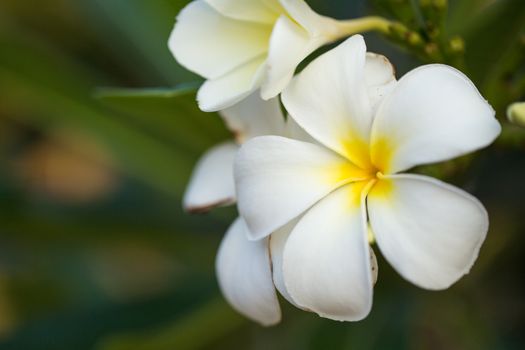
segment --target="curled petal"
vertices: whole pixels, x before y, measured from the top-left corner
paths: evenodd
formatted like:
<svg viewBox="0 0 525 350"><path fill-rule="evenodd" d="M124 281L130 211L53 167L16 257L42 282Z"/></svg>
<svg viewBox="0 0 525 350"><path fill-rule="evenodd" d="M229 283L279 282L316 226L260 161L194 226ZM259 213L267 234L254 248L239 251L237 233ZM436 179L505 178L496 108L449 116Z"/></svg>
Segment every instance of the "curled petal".
<svg viewBox="0 0 525 350"><path fill-rule="evenodd" d="M230 107L244 99L260 87L264 77L265 63L265 58L261 56L219 78L208 80L202 85L198 92L197 97L200 109L207 112L219 111Z"/></svg>
<svg viewBox="0 0 525 350"><path fill-rule="evenodd" d="M331 19L320 15L313 11L304 0L280 0L281 5L291 19L295 21L313 36L324 34L332 34L336 29Z"/></svg>
<svg viewBox="0 0 525 350"><path fill-rule="evenodd" d="M327 42L329 40L320 37L314 38L301 26L283 14L276 23L271 36L268 56L267 75L265 83L262 86L261 95L264 99L268 99L277 96L290 82L298 65L312 52Z"/></svg>
<svg viewBox="0 0 525 350"><path fill-rule="evenodd" d="M239 20L257 22L268 24L273 24L281 12L278 7L276 9L275 5L279 2L276 0L271 1L275 3L273 7L269 0L206 0L207 3L223 15L223 16Z"/></svg>
<svg viewBox="0 0 525 350"><path fill-rule="evenodd" d="M425 176L403 174L391 176L378 182L371 191L368 197L368 209L371 225L380 250L393 267L407 280L423 288L436 290L447 288L468 272L476 259L488 229L488 216L482 204L476 199L462 190Z"/></svg>
<svg viewBox="0 0 525 350"><path fill-rule="evenodd" d="M217 206L231 204L235 202L235 189L233 179L233 165L234 159L239 147L232 142L227 142L215 146L204 154L196 165L185 193L183 201L183 206L186 211L191 212L205 212Z"/></svg>
<svg viewBox="0 0 525 350"><path fill-rule="evenodd" d="M196 0L187 5L179 14L174 28L169 39L169 48L179 63L188 69L208 79L216 79L262 55L266 56L268 44L272 29L272 25L268 25L231 19L223 16L203 0Z"/></svg>
<svg viewBox="0 0 525 350"><path fill-rule="evenodd" d="M242 219L238 218L228 230L220 246L216 261L216 268L219 285L226 299L236 310L247 317L260 323L265 326L273 325L279 322L281 318L281 312L273 284L267 239L254 242L247 239L246 226Z"/></svg>

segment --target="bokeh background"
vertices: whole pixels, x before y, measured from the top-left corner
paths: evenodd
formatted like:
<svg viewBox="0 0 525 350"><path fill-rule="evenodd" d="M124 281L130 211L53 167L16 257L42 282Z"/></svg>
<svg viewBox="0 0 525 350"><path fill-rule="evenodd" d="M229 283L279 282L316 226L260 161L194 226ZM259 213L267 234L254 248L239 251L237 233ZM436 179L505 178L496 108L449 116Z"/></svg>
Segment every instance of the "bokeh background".
<svg viewBox="0 0 525 350"><path fill-rule="evenodd" d="M488 207L492 228L472 272L451 288L442 292L423 291L400 278L380 256L379 281L375 288L375 305L368 319L358 323L337 323L297 310L283 302L283 322L267 330L239 316L222 299L214 275L214 256L223 233L236 214L234 208L218 209L207 215L189 216L181 211L181 197L195 161L209 146L230 137L217 115L199 112L193 98L199 78L181 68L168 53L166 42L178 11L188 2L183 0L0 0L0 349L105 350L222 349L524 349L525 341L525 130L506 123L505 108L512 100L525 100L525 3L521 0L452 0L436 37L434 28L425 28L425 12L417 10L422 0L326 0L308 1L318 12L343 19L378 13L401 21L427 39L443 43L453 38L457 50L465 49L464 60L450 62L466 72L496 109L505 131L493 146L470 157L417 171L431 173L474 193ZM419 64L448 59L415 54L373 33L367 36L369 49L386 55L396 64L398 76ZM100 87L172 87L183 84L180 92L149 96L100 98Z"/></svg>

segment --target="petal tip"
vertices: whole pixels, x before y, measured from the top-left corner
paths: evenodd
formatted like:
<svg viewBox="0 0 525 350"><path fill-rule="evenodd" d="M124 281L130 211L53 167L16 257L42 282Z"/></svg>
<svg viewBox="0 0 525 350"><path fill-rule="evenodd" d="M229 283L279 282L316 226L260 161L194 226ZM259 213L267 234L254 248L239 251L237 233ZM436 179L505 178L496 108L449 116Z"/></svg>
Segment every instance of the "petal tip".
<svg viewBox="0 0 525 350"><path fill-rule="evenodd" d="M191 214L203 214L207 213L213 209L217 207L227 206L235 203L235 198L226 198L220 201L205 203L194 203L187 201L183 201L183 209L186 213Z"/></svg>
<svg viewBox="0 0 525 350"><path fill-rule="evenodd" d="M271 327L275 326L280 323L282 319L282 315L280 311L273 319L265 320L260 319L258 320L254 319L254 321L256 321L260 325L264 327Z"/></svg>

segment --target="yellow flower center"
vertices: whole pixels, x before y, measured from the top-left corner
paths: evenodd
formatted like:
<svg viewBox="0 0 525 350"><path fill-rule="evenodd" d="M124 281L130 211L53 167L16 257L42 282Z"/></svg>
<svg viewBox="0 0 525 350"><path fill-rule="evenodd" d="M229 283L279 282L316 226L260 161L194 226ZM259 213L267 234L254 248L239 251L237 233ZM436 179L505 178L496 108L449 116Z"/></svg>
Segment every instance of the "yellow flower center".
<svg viewBox="0 0 525 350"><path fill-rule="evenodd" d="M359 203L361 194L365 187L369 186L367 193L373 191L375 198L388 197L391 192L393 187L391 181L384 175L390 173L393 151L392 142L385 138L380 138L376 140L371 144L358 137L357 138L355 133L343 143L345 151L344 154L349 161L339 168L338 173L338 180L350 183L354 183L354 194L351 201L355 204Z"/></svg>

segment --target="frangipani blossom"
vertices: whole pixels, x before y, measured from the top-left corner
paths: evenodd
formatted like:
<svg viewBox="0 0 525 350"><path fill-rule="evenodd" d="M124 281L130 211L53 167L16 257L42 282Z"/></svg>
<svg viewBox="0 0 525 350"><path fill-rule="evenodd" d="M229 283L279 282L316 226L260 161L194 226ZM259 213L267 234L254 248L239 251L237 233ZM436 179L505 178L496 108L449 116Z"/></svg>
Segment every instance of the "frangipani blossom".
<svg viewBox="0 0 525 350"><path fill-rule="evenodd" d="M236 142L225 142L214 147L204 154L196 166L185 194L183 204L186 211L193 212L205 212L216 206L234 204L236 199L233 179L233 161L241 143L261 135L279 135L313 143L317 142L290 118L285 121L278 99L262 100L258 94L252 94L240 103L220 112L229 129L234 133ZM235 309L246 316L264 325L271 325L280 321L281 313L275 290L274 284L284 297L293 303L282 283L282 276L272 271L269 250L269 237L254 242L248 239L249 233L243 218L237 218L229 228L220 246L216 262L217 277L224 296ZM367 82L367 88L370 98L378 102L395 83L393 68L383 55L367 54L366 69L374 79ZM272 247L279 241L280 237L285 237L292 226L289 225L275 232L271 240ZM372 265L375 273L377 272L375 258L373 257Z"/></svg>
<svg viewBox="0 0 525 350"><path fill-rule="evenodd" d="M369 227L385 259L407 280L423 288L435 290L447 288L470 270L485 238L488 227L487 213L479 201L464 191L429 177L400 173L414 166L446 160L477 150L490 144L501 131L493 110L466 76L451 67L440 65L423 66L408 73L393 86L379 104L370 98L366 82L372 78L365 68L366 46L361 36L354 36L314 61L297 76L283 93L283 102L294 121L318 142L310 143L278 136L257 137L244 144L236 157L235 176L239 211L246 222L252 239L261 239L271 234L271 252L274 276L280 276L285 292L296 305L335 320L356 321L367 316L372 306L373 281L368 233ZM280 228L285 231L278 236L274 232Z"/></svg>
<svg viewBox="0 0 525 350"><path fill-rule="evenodd" d="M195 0L185 7L178 16L176 24L169 40L170 50L181 65L207 79L200 89L197 96L200 108L205 111L215 111L224 109L238 102L260 88L262 97L266 100L275 97L284 89L291 79L298 64L311 53L323 45L354 33L363 28L359 20L342 22L316 14L303 0Z"/></svg>

